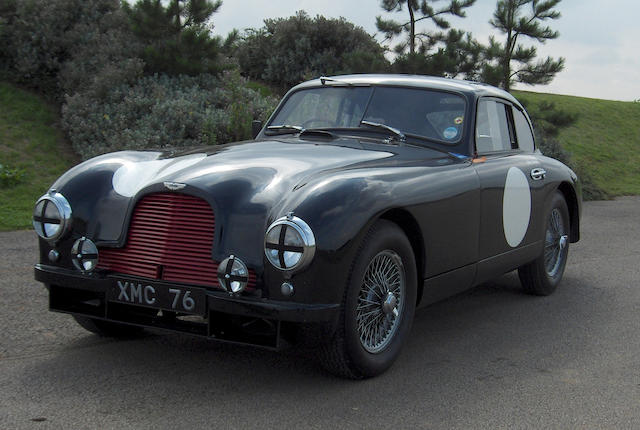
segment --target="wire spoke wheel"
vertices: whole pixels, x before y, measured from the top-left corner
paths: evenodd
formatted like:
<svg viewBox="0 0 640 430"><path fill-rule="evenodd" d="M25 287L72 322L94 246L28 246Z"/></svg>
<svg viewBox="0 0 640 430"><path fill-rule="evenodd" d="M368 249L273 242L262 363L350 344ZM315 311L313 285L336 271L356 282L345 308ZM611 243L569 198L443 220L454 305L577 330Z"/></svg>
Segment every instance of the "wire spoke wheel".
<svg viewBox="0 0 640 430"><path fill-rule="evenodd" d="M391 366L398 356L410 333L417 300L417 283L419 278L415 256L409 239L400 227L391 221L381 219L370 227L353 262L345 290L337 326L331 338L326 341L320 351L321 364L332 373L349 378L360 379L379 375Z"/></svg>
<svg viewBox="0 0 640 430"><path fill-rule="evenodd" d="M562 280L569 252L570 239L569 235L571 223L568 207L564 196L559 190L550 196L545 216L546 226L542 237L543 245L542 251L536 259L519 267L518 272L521 283L525 291L533 295L546 296L552 294Z"/></svg>
<svg viewBox="0 0 640 430"><path fill-rule="evenodd" d="M558 208L554 208L551 212L549 218L545 237L544 260L545 270L550 277L554 277L562 266L566 257L566 251L568 238L566 228L564 224L562 216Z"/></svg>
<svg viewBox="0 0 640 430"><path fill-rule="evenodd" d="M365 350L371 353L382 352L393 338L402 318L402 314L404 307L406 287L404 269L401 258L395 251L385 250L377 254L371 261L366 269L360 289L356 309L356 316L357 328L361 343Z"/></svg>

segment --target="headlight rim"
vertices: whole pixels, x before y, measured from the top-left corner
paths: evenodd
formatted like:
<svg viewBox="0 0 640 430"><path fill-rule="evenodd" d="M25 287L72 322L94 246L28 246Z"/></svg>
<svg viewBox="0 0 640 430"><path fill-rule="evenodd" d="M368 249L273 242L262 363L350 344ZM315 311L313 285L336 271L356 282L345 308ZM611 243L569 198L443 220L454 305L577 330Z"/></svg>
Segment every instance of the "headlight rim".
<svg viewBox="0 0 640 430"><path fill-rule="evenodd" d="M72 222L72 209L67 199L60 193L53 189L39 198L34 206L34 211L42 201L47 201L54 204L60 218L60 226L56 233L50 236L46 236L44 224L46 208L44 205L40 215L41 221L36 220L35 212L32 218L32 223L37 235L41 238L52 243L56 242L65 236L70 231ZM39 229L36 223L41 224Z"/></svg>
<svg viewBox="0 0 640 430"><path fill-rule="evenodd" d="M265 256L271 265L278 270L288 274L299 272L308 267L315 255L316 245L315 237L311 228L305 221L289 212L287 215L279 218L269 225L265 233L263 247ZM269 234L272 230L281 225L285 225L294 229L298 234L302 240L303 244L302 254L297 263L290 267L282 267L278 264L274 263L268 253L269 250L275 248L267 248L268 241L267 240Z"/></svg>

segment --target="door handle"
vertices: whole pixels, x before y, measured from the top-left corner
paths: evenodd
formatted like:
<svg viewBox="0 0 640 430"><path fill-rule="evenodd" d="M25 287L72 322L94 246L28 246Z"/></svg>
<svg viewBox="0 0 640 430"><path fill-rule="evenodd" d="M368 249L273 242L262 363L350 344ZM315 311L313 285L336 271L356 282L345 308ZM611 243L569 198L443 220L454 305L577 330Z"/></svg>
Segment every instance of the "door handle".
<svg viewBox="0 0 640 430"><path fill-rule="evenodd" d="M533 180L540 180L544 179L546 175L546 171L542 168L535 168L531 170L530 175Z"/></svg>

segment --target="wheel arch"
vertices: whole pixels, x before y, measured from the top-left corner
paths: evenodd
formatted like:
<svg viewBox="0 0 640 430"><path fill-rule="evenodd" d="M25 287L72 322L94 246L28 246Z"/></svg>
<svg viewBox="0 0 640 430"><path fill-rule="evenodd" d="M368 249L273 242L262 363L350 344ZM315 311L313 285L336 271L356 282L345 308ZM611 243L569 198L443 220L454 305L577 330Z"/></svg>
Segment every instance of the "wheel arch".
<svg viewBox="0 0 640 430"><path fill-rule="evenodd" d="M566 182L561 182L557 189L562 193L569 210L570 226L570 242L573 243L578 242L580 238L580 213L577 195L572 185Z"/></svg>
<svg viewBox="0 0 640 430"><path fill-rule="evenodd" d="M392 222L398 226L405 234L411 245L414 255L416 266L417 284L416 306L420 303L423 291L423 277L425 266L425 254L423 234L414 216L406 210L401 208L394 208L383 213L379 218Z"/></svg>

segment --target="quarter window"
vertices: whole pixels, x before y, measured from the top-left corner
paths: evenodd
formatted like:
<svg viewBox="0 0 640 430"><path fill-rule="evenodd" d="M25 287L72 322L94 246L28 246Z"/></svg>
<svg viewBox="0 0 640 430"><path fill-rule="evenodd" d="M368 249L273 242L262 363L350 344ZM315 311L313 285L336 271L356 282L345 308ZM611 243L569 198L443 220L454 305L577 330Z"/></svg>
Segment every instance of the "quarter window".
<svg viewBox="0 0 640 430"><path fill-rule="evenodd" d="M534 150L534 140L531 129L527 120L523 113L517 109L513 108L513 114L517 138L519 148L524 151L533 152Z"/></svg>
<svg viewBox="0 0 640 430"><path fill-rule="evenodd" d="M494 152L511 150L512 148L507 118L506 106L502 103L492 100L481 99L478 104L478 108L476 124L476 149L478 153Z"/></svg>

